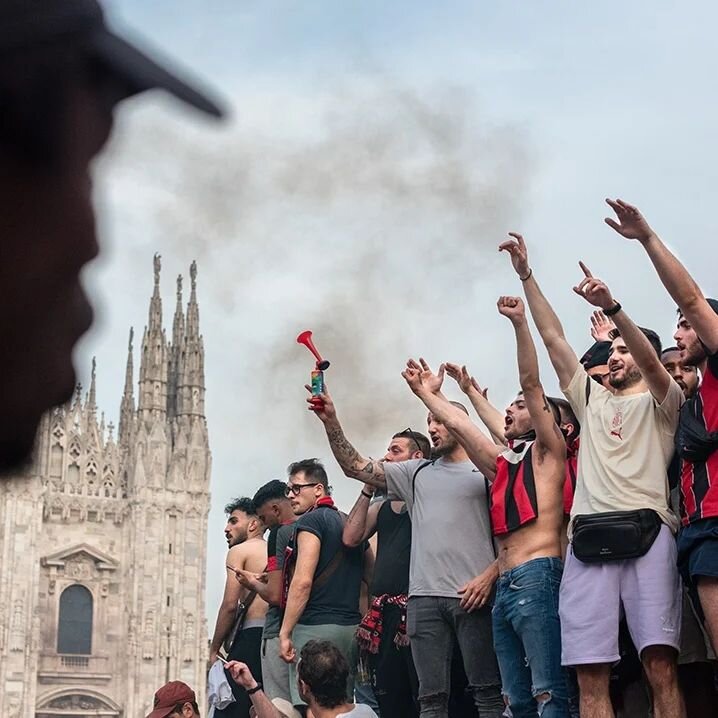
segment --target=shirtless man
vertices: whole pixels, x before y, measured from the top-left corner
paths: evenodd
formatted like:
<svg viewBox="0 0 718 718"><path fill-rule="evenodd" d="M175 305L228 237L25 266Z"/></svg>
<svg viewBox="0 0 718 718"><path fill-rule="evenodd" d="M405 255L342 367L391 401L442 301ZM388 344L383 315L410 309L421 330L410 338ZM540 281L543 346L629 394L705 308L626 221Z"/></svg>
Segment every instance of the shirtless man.
<svg viewBox="0 0 718 718"><path fill-rule="evenodd" d="M403 375L412 390L435 416L455 434L474 463L491 482L491 507L492 529L498 545L499 576L493 614L494 645L500 667L504 692L514 718L569 715L565 674L562 669L558 595L562 572L561 545L566 447L560 428L560 414L546 397L539 379L537 355L529 329L522 300L515 297L500 297L498 311L510 320L516 333L518 363L522 391L506 410L504 435L509 447L498 446L481 432L467 416L441 395L444 367L434 376L423 360L421 366L411 361ZM531 605L529 613L521 608Z"/></svg>
<svg viewBox="0 0 718 718"><path fill-rule="evenodd" d="M264 526L256 515L253 501L248 498L238 498L224 508L229 518L224 530L229 548L226 559L226 578L224 595L220 607L210 648L210 665L214 664L223 645L230 660L242 661L250 666L254 675L261 677L261 642L267 604L261 597L242 587L238 579L238 571L244 571L259 574L264 572L267 562L267 546L263 538ZM236 701L223 710L217 710L215 714L237 718L248 718L251 702L245 691L235 683L227 673ZM239 630L235 629L239 604L249 604Z"/></svg>

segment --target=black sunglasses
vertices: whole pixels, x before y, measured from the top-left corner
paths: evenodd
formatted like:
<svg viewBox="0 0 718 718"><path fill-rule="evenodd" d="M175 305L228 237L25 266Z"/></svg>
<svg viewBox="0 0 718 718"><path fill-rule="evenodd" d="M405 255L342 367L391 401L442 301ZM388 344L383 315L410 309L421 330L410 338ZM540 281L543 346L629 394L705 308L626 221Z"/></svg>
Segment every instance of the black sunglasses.
<svg viewBox="0 0 718 718"><path fill-rule="evenodd" d="M285 496L290 497L291 495L298 496L303 488L308 487L313 487L319 484L321 482L313 482L315 483L295 484L291 485L287 485L285 489Z"/></svg>

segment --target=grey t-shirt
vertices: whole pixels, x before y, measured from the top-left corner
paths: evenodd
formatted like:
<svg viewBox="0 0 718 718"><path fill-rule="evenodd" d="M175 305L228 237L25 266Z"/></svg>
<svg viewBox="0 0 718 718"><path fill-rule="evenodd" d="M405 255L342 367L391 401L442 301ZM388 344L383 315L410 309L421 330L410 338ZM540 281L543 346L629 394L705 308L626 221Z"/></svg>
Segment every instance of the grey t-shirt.
<svg viewBox="0 0 718 718"><path fill-rule="evenodd" d="M427 460L419 459L395 463L387 462L383 464L388 488L388 498L405 501L412 521L412 534L409 596L436 596L458 598L457 590L487 568L495 559L489 520L485 477L469 462L447 462L443 457L421 469L416 476L414 493L411 488L415 470Z"/></svg>

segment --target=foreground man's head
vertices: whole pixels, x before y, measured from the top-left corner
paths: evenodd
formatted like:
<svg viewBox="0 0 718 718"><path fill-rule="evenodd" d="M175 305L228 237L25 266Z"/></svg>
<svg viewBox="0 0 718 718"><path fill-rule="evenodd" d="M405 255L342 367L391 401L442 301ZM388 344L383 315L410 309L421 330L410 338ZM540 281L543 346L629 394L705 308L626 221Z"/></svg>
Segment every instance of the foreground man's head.
<svg viewBox="0 0 718 718"><path fill-rule="evenodd" d="M0 472L18 465L30 455L40 417L46 410L69 399L76 381L71 353L78 339L92 324L92 309L78 279L81 270L98 253L90 165L110 137L113 109L122 99L152 88L162 88L199 109L218 117L222 113L213 103L108 30L96 0L4 0L0 5L0 258L0 395L4 401L0 426Z"/></svg>

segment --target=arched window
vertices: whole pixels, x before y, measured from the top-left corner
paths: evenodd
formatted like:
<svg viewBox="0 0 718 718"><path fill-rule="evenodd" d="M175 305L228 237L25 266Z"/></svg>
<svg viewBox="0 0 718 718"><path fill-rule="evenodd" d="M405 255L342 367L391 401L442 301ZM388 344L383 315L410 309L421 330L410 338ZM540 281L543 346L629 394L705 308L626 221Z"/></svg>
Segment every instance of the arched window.
<svg viewBox="0 0 718 718"><path fill-rule="evenodd" d="M91 591L80 585L72 585L65 589L60 597L57 650L58 654L69 654L90 655L92 647L93 601Z"/></svg>

